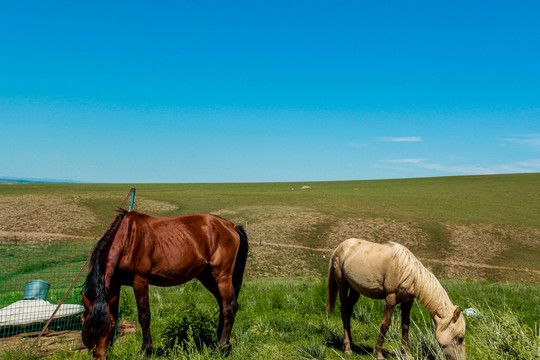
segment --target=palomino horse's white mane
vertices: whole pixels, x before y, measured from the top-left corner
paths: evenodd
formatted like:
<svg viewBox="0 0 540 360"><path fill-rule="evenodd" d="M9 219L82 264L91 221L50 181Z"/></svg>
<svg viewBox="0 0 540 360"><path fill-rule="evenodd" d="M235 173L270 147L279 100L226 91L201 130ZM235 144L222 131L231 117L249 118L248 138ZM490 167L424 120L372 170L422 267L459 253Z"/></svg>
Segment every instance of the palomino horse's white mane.
<svg viewBox="0 0 540 360"><path fill-rule="evenodd" d="M446 292L434 275L412 254L412 252L402 245L392 242L393 258L398 271L401 275L399 282L403 288L411 289L420 302L425 306L429 313L433 316L437 314L441 317L445 317L453 308L452 304Z"/></svg>

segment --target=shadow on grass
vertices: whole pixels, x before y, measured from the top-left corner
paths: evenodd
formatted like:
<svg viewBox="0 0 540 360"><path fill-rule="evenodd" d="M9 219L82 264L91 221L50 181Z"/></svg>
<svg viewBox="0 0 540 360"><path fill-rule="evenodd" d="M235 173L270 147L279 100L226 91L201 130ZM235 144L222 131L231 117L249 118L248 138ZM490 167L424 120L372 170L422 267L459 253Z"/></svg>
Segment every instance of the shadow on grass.
<svg viewBox="0 0 540 360"><path fill-rule="evenodd" d="M221 358L230 356L232 346L230 345L221 348L217 342L214 343L206 344L199 344L195 346L187 347L184 346L173 348L162 346L153 349L152 356L161 357L169 357L181 354L185 356L193 356L194 354L205 355L214 355L213 358Z"/></svg>
<svg viewBox="0 0 540 360"><path fill-rule="evenodd" d="M342 351L343 349L343 338L333 333L326 339L326 346ZM353 353L360 355L364 355L373 356L375 353L375 349L370 346L365 347L365 346L358 345L353 343L351 346ZM383 356L386 358L396 358L396 355L383 350Z"/></svg>

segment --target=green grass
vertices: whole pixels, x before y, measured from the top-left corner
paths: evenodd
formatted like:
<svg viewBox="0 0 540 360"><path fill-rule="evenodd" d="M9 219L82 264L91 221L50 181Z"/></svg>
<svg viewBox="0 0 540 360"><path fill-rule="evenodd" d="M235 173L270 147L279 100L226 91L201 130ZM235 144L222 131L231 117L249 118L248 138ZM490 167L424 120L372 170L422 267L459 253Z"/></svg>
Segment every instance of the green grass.
<svg viewBox="0 0 540 360"><path fill-rule="evenodd" d="M293 206L315 210L336 216L380 216L404 219L414 219L423 222L456 221L470 223L492 223L540 227L540 220L537 215L540 210L540 174L519 174L515 175L501 175L362 181L282 183L193 184L38 184L0 185L0 195L45 194L96 194L96 200L88 199L84 203L105 220L110 219L110 212L120 203L131 187L136 187L138 196L169 202L179 206L180 213L194 213L226 208L236 208L250 206ZM310 185L313 189L301 192L300 187L305 184ZM108 194L111 198L103 199Z"/></svg>
<svg viewBox="0 0 540 360"><path fill-rule="evenodd" d="M208 325L215 329L218 307L213 297L196 281L178 287L168 288L151 288L152 329L155 352L152 359L342 359L373 359L373 350L378 334L383 308L383 302L362 297L356 307L352 323L354 354L349 356L344 355L341 349L343 333L339 311L339 301L334 314L326 315L325 310L326 284L324 280L308 279L260 279L245 281L239 301L240 307L233 330L231 351L226 357L213 344L201 346L196 342L197 332L186 335L187 343L173 347L168 336L176 320L181 328L208 328L195 313L205 314ZM468 359L486 359L485 354L490 354L490 359L538 359L540 340L533 332L534 324L540 320L540 310L537 305L540 286L531 284L443 281L451 299L463 309L474 308L480 313L476 317L467 317L467 332L466 336ZM411 311L412 322L410 334L411 350L414 358L442 359L441 353L434 337L433 322L422 306L417 302ZM133 358L139 352L142 340L140 329L137 324L137 334L120 337L109 353L109 360ZM401 357L399 353L401 335L399 311L396 311L384 347L388 358ZM122 321L137 321L134 297L130 288L123 288L121 300ZM46 359L88 359L87 351L64 350L59 353L46 357ZM15 359L25 359L29 351L19 351L20 355L9 353ZM183 318L181 314L192 314L192 320Z"/></svg>
<svg viewBox="0 0 540 360"><path fill-rule="evenodd" d="M89 255L90 247L76 244L53 243L51 244L0 244L0 267L3 271L0 275L0 307L4 307L23 298L26 283L31 280L42 279L51 285L46 300L57 304L62 298L78 273L85 263ZM79 291L85 278L84 271L75 285L75 290L66 298L67 302L80 302Z"/></svg>
<svg viewBox="0 0 540 360"><path fill-rule="evenodd" d="M395 223L404 224L426 235L410 248L422 259L445 260L449 255L462 264L451 267L435 262L424 263L440 278L461 279L442 281L453 301L464 309L470 307L477 309L485 316L468 320L468 358L482 359L481 352L490 353L493 359L517 358L538 347L538 336L533 334L540 321L539 311L540 247L536 234L540 228L540 174L504 175L367 181L225 184L34 184L0 185L0 198L30 195L61 198L87 209L96 219L89 227L77 228L77 218L68 219L74 224L65 233L82 237L58 240L64 243L77 243L89 249L94 241L83 237L99 238L131 187L137 188L136 209L158 216L192 213L222 212L223 216L246 226L251 245L246 272L247 279L240 300L241 306L233 332L233 345L229 359L310 359L317 358L340 359L342 330L339 316L324 314L325 283L316 279L326 273L329 253L308 250L272 247L264 242L281 242L318 248L331 248L335 246L336 225L343 221L354 223L361 219L383 219L383 226L375 235L377 241L400 240L383 230ZM212 296L195 282L181 287L151 290L152 326L157 354L154 358L225 358L212 347L164 347L163 337L175 316L194 307L204 313L215 313L217 307ZM6 246L0 248L0 289L8 301L19 300L23 289L5 289L9 281L20 285L39 276L48 282L57 280L69 285L84 262L87 253L70 260L52 258L40 259L41 247L4 236L0 242L16 243L38 259L35 269L17 261ZM357 353L346 359L369 359L377 337L383 303L363 298L354 313L353 332ZM434 339L431 319L419 305L413 308L414 327L411 343L417 357L433 359L440 355ZM133 358L141 343L140 328L138 334L121 337L111 353L111 359ZM136 320L135 304L131 289L123 289L121 308L124 320ZM467 243L456 245L447 224L475 229ZM400 334L397 311L385 350L393 355L398 351ZM176 210L154 211L139 207L144 199L176 205ZM68 349L54 355L50 359L88 358L86 354ZM0 351L0 358L33 359L27 351L4 353ZM56 284L48 293L55 303L63 293L62 286ZM294 216L302 213L315 214L316 222L303 224L304 218ZM464 266L471 261L504 268L477 268ZM481 240L490 244L476 250L476 255L467 251ZM518 344L524 344L524 354L510 352ZM67 302L77 302L78 291ZM302 185L310 185L312 190L299 190ZM466 279L486 279L490 281L461 281ZM508 332L516 337L505 337Z"/></svg>

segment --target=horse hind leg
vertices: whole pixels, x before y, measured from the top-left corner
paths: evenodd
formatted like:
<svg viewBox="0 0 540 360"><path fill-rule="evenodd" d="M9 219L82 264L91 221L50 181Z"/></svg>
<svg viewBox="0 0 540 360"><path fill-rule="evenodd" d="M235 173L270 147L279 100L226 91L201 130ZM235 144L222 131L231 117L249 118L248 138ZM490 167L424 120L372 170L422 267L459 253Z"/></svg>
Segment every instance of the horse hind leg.
<svg viewBox="0 0 540 360"><path fill-rule="evenodd" d="M355 304L356 304L360 296L360 295L356 290L351 287L349 287L349 293L346 301L347 319L347 324L349 339L349 346L351 353L352 351L352 344L353 346L350 324L350 320L352 316Z"/></svg>
<svg viewBox="0 0 540 360"><path fill-rule="evenodd" d="M352 309L354 305L358 299L357 295L355 300L355 294L359 294L351 288L348 282L345 278L341 276L341 272L337 268L335 272L339 295L341 306L340 304L341 315L344 331L343 349L346 354L352 354L352 347L351 349L352 342L350 320L352 313ZM351 292L351 296L349 296L349 289ZM350 298L351 302L348 302Z"/></svg>
<svg viewBox="0 0 540 360"><path fill-rule="evenodd" d="M232 327L238 307L233 285L231 280L218 282L218 278L214 277L210 269L205 269L197 278L214 296L218 303L220 309L219 314L219 320L217 330L218 343L222 348L229 344Z"/></svg>
<svg viewBox="0 0 540 360"><path fill-rule="evenodd" d="M218 283L218 290L221 298L220 311L221 309L220 320L220 326L218 328L219 345L223 348L229 345L232 328L238 308L238 304L236 298L233 285L231 280Z"/></svg>

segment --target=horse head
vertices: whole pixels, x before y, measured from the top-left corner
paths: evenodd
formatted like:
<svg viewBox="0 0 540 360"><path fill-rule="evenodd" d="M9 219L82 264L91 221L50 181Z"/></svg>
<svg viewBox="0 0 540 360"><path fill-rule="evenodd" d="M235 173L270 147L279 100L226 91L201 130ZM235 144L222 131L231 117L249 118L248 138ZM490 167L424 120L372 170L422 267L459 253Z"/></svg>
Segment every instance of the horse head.
<svg viewBox="0 0 540 360"><path fill-rule="evenodd" d="M114 330L116 323L111 308L113 306L117 306L117 297L115 296L107 302L96 301L92 302L82 293L82 299L85 310L83 317L82 339L85 346L90 350L94 349L94 357L100 359L105 359L107 349L113 338L114 334Z"/></svg>
<svg viewBox="0 0 540 360"><path fill-rule="evenodd" d="M449 319L443 319L436 325L436 338L441 347L447 359L452 360L462 360L466 359L464 334L465 336L466 325L464 317L458 305Z"/></svg>

